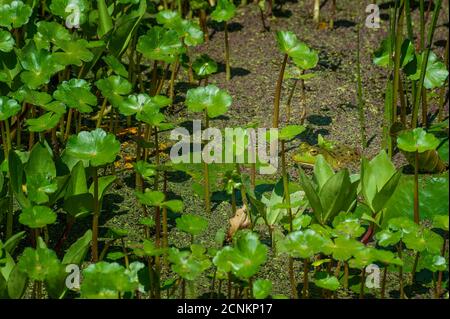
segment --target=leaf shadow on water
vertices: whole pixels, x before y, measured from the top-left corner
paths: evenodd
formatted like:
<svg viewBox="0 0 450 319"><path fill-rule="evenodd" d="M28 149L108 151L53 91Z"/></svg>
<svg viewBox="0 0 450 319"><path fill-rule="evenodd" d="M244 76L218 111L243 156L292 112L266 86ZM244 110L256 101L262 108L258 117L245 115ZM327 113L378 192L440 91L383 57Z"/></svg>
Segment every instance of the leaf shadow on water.
<svg viewBox="0 0 450 319"><path fill-rule="evenodd" d="M312 114L313 115L310 115L306 118L309 123L319 126L329 126L332 122L332 118L328 116Z"/></svg>
<svg viewBox="0 0 450 319"><path fill-rule="evenodd" d="M291 10L285 10L281 7L277 8L274 8L273 11L273 15L278 18L290 18L292 15L293 14Z"/></svg>
<svg viewBox="0 0 450 319"><path fill-rule="evenodd" d="M209 39L212 40L218 31L219 32L224 32L224 23L219 23L212 20L208 22L208 27L213 30L209 35ZM232 33L240 31L243 29L243 25L237 22L230 22L227 27L229 33Z"/></svg>
<svg viewBox="0 0 450 319"><path fill-rule="evenodd" d="M235 67L231 66L231 78L245 76L250 74L251 72L247 69L239 67ZM224 73L225 71L225 64L220 62L218 62L218 69L217 73Z"/></svg>
<svg viewBox="0 0 450 319"><path fill-rule="evenodd" d="M343 28L351 28L357 25L356 24L354 21L353 21L345 19L337 19L334 24L336 29Z"/></svg>

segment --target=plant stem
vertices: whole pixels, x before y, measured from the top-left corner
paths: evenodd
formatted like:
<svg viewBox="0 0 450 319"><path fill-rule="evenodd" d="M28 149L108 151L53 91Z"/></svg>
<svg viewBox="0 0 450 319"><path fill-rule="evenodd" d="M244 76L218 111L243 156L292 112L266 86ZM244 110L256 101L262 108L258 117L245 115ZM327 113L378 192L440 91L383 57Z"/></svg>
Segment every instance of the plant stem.
<svg viewBox="0 0 450 319"><path fill-rule="evenodd" d="M70 134L70 130L72 119L73 110L71 107L68 112L67 122L65 131L64 136L64 140L65 142Z"/></svg>
<svg viewBox="0 0 450 319"><path fill-rule="evenodd" d="M99 200L98 195L99 197L98 176L98 171L97 167L94 167L94 174L93 178L94 188L94 210L93 214L92 231L92 261L97 263L98 259L98 226L100 209L99 204Z"/></svg>
<svg viewBox="0 0 450 319"><path fill-rule="evenodd" d="M439 122L443 121L444 117L445 94L445 93L448 86L447 85L443 85L443 86L440 90L439 103L438 120ZM448 69L449 49L449 38L447 38L445 49L444 60L447 69Z"/></svg>
<svg viewBox="0 0 450 319"><path fill-rule="evenodd" d="M365 267L364 267L361 272L361 277L360 290L359 299L364 299L364 291L365 283L366 271Z"/></svg>
<svg viewBox="0 0 450 319"><path fill-rule="evenodd" d="M172 70L171 74L169 90L169 97L173 102L174 92L174 85L178 63L179 58L177 54L175 61L172 66Z"/></svg>
<svg viewBox="0 0 450 319"><path fill-rule="evenodd" d="M414 285L415 281L415 277L417 269L419 258L421 253L417 252L416 253L413 266L411 273L411 284Z"/></svg>
<svg viewBox="0 0 450 319"><path fill-rule="evenodd" d="M420 74L420 78L418 83L417 92L417 96L414 101L413 110L413 116L411 125L414 129L416 127L418 118L418 111L420 100L421 100L419 96L422 92L426 71L427 66L428 64L428 60L431 49L433 38L437 23L438 18L442 3L442 0L436 0L434 12L432 22L431 22L428 34L428 41L427 46L422 54L422 62Z"/></svg>
<svg viewBox="0 0 450 319"><path fill-rule="evenodd" d="M309 292L309 283L308 279L309 267L309 261L308 259L304 259L303 266L303 285L302 298L304 299L308 298Z"/></svg>
<svg viewBox="0 0 450 319"><path fill-rule="evenodd" d="M417 150L415 153L414 178L414 222L418 225L420 220L419 209L419 182L418 178L419 166L419 154Z"/></svg>
<svg viewBox="0 0 450 319"><path fill-rule="evenodd" d="M360 26L358 22L357 27L357 88L358 108L359 112L360 132L361 143L363 151L366 147L365 124L365 105L363 97L362 85L361 74L360 48Z"/></svg>
<svg viewBox="0 0 450 319"><path fill-rule="evenodd" d="M289 276L291 287L291 294L293 299L298 299L297 288L295 276L294 271L294 258L290 257L289 258Z"/></svg>
<svg viewBox="0 0 450 319"><path fill-rule="evenodd" d="M332 10L332 16L330 20L329 26L330 30L333 30L334 28L334 22L336 18L336 0L332 0L332 7L331 12Z"/></svg>
<svg viewBox="0 0 450 319"><path fill-rule="evenodd" d="M392 108L393 114L392 112L391 126L397 119L397 103L399 86L400 76L400 67L401 49L403 38L404 16L404 4L400 9L399 15L396 28L395 48L394 59L394 68L393 91Z"/></svg>
<svg viewBox="0 0 450 319"><path fill-rule="evenodd" d="M381 287L380 298L383 299L385 298L386 284L387 275L388 267L386 264L383 272L382 283Z"/></svg>
<svg viewBox="0 0 450 319"><path fill-rule="evenodd" d="M344 285L343 285L345 290L349 289L348 288L349 269L348 263L346 260L344 263Z"/></svg>
<svg viewBox="0 0 450 319"><path fill-rule="evenodd" d="M224 28L225 36L224 34L225 40L225 54L226 72L226 79L228 82L231 78L230 56L229 49L228 30L228 25L226 21L224 23Z"/></svg>
<svg viewBox="0 0 450 319"><path fill-rule="evenodd" d="M289 55L285 54L283 60L280 71L275 91L274 106L273 121L273 125L272 123L273 128L278 128L279 122L279 111L281 92L283 79L288 56Z"/></svg>
<svg viewBox="0 0 450 319"><path fill-rule="evenodd" d="M203 161L204 184L204 191L205 211L208 214L212 213L211 212L210 191L210 185L209 174L208 163L207 163ZM208 129L209 125L209 119L208 115L205 109L205 120L206 118L205 128Z"/></svg>
<svg viewBox="0 0 450 319"><path fill-rule="evenodd" d="M400 299L404 299L404 291L403 274L403 266L399 266L399 276L400 294ZM398 245L398 255L401 260L402 258L402 243L401 241Z"/></svg>
<svg viewBox="0 0 450 319"><path fill-rule="evenodd" d="M104 99L101 108L99 112L97 122L96 124L96 128L98 128L102 125L101 124L106 107L107 103L107 99L105 97Z"/></svg>
<svg viewBox="0 0 450 319"><path fill-rule="evenodd" d="M290 120L291 108L291 102L296 88L297 82L298 84L298 79L295 79L290 91L287 102L286 103L287 121L289 124Z"/></svg>

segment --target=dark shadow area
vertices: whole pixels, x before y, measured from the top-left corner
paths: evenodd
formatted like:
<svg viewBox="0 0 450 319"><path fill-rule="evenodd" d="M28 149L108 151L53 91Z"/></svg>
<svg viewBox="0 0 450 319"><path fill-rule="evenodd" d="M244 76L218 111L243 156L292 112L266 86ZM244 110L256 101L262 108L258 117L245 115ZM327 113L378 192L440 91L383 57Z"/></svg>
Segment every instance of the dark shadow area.
<svg viewBox="0 0 450 319"><path fill-rule="evenodd" d="M368 144L365 146L369 147L374 140L376 136L376 134L375 134L368 139L366 144Z"/></svg>
<svg viewBox="0 0 450 319"><path fill-rule="evenodd" d="M236 77L234 76L238 77L245 76L251 73L249 70L239 67L235 67L231 66L231 78ZM218 72L216 73L222 73L226 72L225 67L226 67L224 63L218 62Z"/></svg>
<svg viewBox="0 0 450 319"><path fill-rule="evenodd" d="M344 19L340 19L336 21L335 22L335 28L350 28L356 26L356 23L352 21Z"/></svg>
<svg viewBox="0 0 450 319"><path fill-rule="evenodd" d="M285 10L281 8L283 7L278 7L280 8L274 8L273 11L273 16L277 17L278 18L290 18L292 15L292 11L290 10Z"/></svg>
<svg viewBox="0 0 450 319"><path fill-rule="evenodd" d="M332 118L328 116L318 115L311 115L306 118L309 123L319 126L327 126L331 124L332 122Z"/></svg>
<svg viewBox="0 0 450 319"><path fill-rule="evenodd" d="M185 82L177 82L175 85L174 89L179 93L187 94L185 93L190 89L198 87L198 85L193 83ZM177 98L181 100L179 101L184 101L184 98L181 98L178 93L177 96ZM176 103L178 102L177 99L173 102Z"/></svg>
<svg viewBox="0 0 450 319"><path fill-rule="evenodd" d="M435 41L434 44L437 47L445 48L447 41L445 40L437 40L439 41Z"/></svg>

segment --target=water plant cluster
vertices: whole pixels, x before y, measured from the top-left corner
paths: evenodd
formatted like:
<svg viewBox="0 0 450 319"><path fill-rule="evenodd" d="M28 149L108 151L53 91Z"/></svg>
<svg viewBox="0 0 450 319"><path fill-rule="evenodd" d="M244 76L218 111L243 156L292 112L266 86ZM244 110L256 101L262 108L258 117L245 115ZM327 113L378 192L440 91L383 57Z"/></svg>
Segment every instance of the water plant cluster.
<svg viewBox="0 0 450 319"><path fill-rule="evenodd" d="M189 0L0 0L0 298L198 298L200 284L207 298L338 298L343 297L412 298L417 287L428 290L430 298L448 298L448 107L448 40L443 58L431 50L443 0L436 0L428 8L419 0L419 22L411 18L412 7L418 1L396 0L390 5L389 34L373 55L373 63L386 71L386 84L382 144L376 157L366 158L364 152L368 145L359 46L359 26L355 85L359 111L361 157L356 169L330 163L325 153L316 155L311 170L300 164L292 167L288 149L308 131L307 116L318 111L306 103L306 83L316 75L319 53L290 30L270 30L277 1ZM235 101L227 90L209 82L214 73L225 72L226 81L233 81L231 56L236 48L230 48L230 25L242 7L253 6L260 11L263 32L273 32L273 45L278 47L279 73L273 74L274 86L266 89L273 97L273 107L266 110L274 128L279 128L280 166L278 174L263 176L257 173L262 162L249 163L174 163L167 157L170 131L188 121L201 118L204 130L226 114ZM104 224L104 215L109 213L108 194L127 183L133 187L133 198L140 215L138 227L133 230ZM202 199L196 209L203 214L186 213L183 198L169 188L176 176L186 179L192 189L191 195ZM281 259L289 281L286 292L277 291L263 269L274 259ZM196 54L195 48L209 41L213 29L223 36L223 60L216 61L206 54ZM218 216L216 202L227 202L229 213L211 243L198 240ZM236 155L247 154L251 138L243 129L232 143ZM322 27L319 1L307 0L313 9L310 22ZM319 146L330 154L337 145L319 135ZM333 0L327 28L334 30L336 4ZM176 107L186 110L187 117L177 118ZM301 114L299 122L290 120L293 113ZM300 90L301 100L294 104L296 90ZM173 230L185 239L177 242ZM188 87L184 95L180 92L183 85ZM392 157L398 153L401 164Z"/></svg>

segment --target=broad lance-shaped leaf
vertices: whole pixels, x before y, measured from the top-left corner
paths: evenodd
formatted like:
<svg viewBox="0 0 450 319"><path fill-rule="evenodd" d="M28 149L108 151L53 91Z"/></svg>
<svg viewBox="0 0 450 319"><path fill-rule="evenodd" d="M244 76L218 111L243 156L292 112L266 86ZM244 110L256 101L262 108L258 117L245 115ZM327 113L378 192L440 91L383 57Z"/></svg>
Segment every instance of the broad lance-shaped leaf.
<svg viewBox="0 0 450 319"><path fill-rule="evenodd" d="M17 53L21 64L25 71L20 74L21 79L29 88L36 89L41 85L49 82L52 75L59 71L64 69L63 65L56 62L54 56L45 50L38 50L32 41L24 48Z"/></svg>
<svg viewBox="0 0 450 319"><path fill-rule="evenodd" d="M146 57L151 60L162 61L169 63L174 62L176 56L184 52L183 45L176 31L172 30L167 30L163 28L158 26L154 26L144 35L139 38L136 48L138 52L142 53Z"/></svg>
<svg viewBox="0 0 450 319"><path fill-rule="evenodd" d="M186 104L189 111L194 112L202 112L205 108L209 117L214 118L219 116L225 114L232 102L231 96L225 91L220 89L214 85L209 85L205 87L200 87L193 89L188 90L186 97Z"/></svg>
<svg viewBox="0 0 450 319"><path fill-rule="evenodd" d="M292 139L306 130L307 129L303 126L301 125L289 125L285 127L284 127L279 134L279 139L287 141Z"/></svg>
<svg viewBox="0 0 450 319"><path fill-rule="evenodd" d="M5 30L0 30L0 51L4 52L8 52L12 51L13 47L14 47L15 41L11 33Z"/></svg>
<svg viewBox="0 0 450 319"><path fill-rule="evenodd" d="M204 218L200 216L189 214L185 214L181 216L182 217L176 219L176 224L178 229L185 232L195 236L200 234L206 230L208 225L208 221Z"/></svg>
<svg viewBox="0 0 450 319"><path fill-rule="evenodd" d="M84 24L87 20L88 15L91 9L91 5L92 1L90 0L52 0L49 8L52 14L56 15L67 21L67 19L70 15L72 17L75 15L79 15L79 23L80 25Z"/></svg>
<svg viewBox="0 0 450 319"><path fill-rule="evenodd" d="M69 265L67 264L73 264L80 265L83 261L89 249L89 246L92 239L92 231L88 229L85 234L69 247L65 254L61 264Z"/></svg>
<svg viewBox="0 0 450 319"><path fill-rule="evenodd" d="M113 134L107 133L98 127L96 130L90 132L84 131L81 132L77 135L71 136L68 141L65 152L70 156L79 160L88 161L90 165L95 167L104 165L113 162L120 150L120 143Z"/></svg>
<svg viewBox="0 0 450 319"><path fill-rule="evenodd" d="M93 111L92 106L97 105L97 99L94 94L90 92L91 86L86 80L82 79L72 79L68 81L64 81L58 86L57 90L53 93L53 97L58 100L66 104L69 108L74 108L83 113L89 113Z"/></svg>
<svg viewBox="0 0 450 319"><path fill-rule="evenodd" d="M0 96L0 121L2 121L6 120L15 115L21 110L21 106L17 103L17 101L4 96Z"/></svg>
<svg viewBox="0 0 450 319"><path fill-rule="evenodd" d="M119 59L112 55L109 55L102 58L102 60L110 67L113 72L120 76L125 77L123 78L128 78L128 72L124 65L121 63Z"/></svg>
<svg viewBox="0 0 450 319"><path fill-rule="evenodd" d="M219 0L214 10L211 14L211 18L215 21L219 22L228 21L234 17L236 12L236 8L233 2L234 1L224 0Z"/></svg>
<svg viewBox="0 0 450 319"><path fill-rule="evenodd" d="M217 72L218 68L218 66L216 62L207 55L203 54L195 60L192 64L192 67L196 75L201 78L205 77Z"/></svg>
<svg viewBox="0 0 450 319"><path fill-rule="evenodd" d="M34 207L24 209L19 216L19 222L22 224L27 226L31 228L41 228L47 225L54 223L56 220L56 214L49 208L45 206L32 206Z"/></svg>
<svg viewBox="0 0 450 319"><path fill-rule="evenodd" d="M315 275L315 279L314 282L316 286L332 291L333 291L337 290L340 286L339 279L334 276L329 275L325 272L319 272Z"/></svg>
<svg viewBox="0 0 450 319"><path fill-rule="evenodd" d="M16 29L27 23L32 13L32 10L30 6L22 1L6 1L6 4L3 0L0 4L0 26Z"/></svg>
<svg viewBox="0 0 450 319"><path fill-rule="evenodd" d="M392 40L389 36L382 41L380 46L375 52L373 60L373 63L379 66L383 67L387 67L390 63L394 63L393 59L390 53L393 52L392 44ZM403 68L415 58L415 51L413 43L409 39L405 39L401 47L400 67Z"/></svg>

